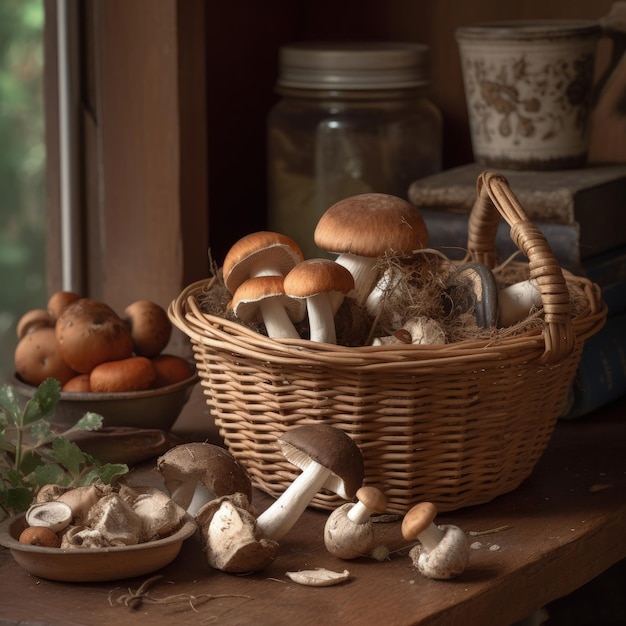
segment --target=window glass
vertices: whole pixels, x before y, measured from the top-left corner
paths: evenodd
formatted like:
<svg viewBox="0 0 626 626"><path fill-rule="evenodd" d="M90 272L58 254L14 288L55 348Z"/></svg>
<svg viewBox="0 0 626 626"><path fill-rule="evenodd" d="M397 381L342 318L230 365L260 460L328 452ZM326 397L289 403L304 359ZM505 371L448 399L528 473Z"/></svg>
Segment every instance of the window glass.
<svg viewBox="0 0 626 626"><path fill-rule="evenodd" d="M45 155L43 101L43 31L44 17L43 0L0 0L0 373L3 379L13 371L13 354L17 341L15 328L18 318L29 309L45 307L47 299L45 273L45 198L44 177Z"/></svg>

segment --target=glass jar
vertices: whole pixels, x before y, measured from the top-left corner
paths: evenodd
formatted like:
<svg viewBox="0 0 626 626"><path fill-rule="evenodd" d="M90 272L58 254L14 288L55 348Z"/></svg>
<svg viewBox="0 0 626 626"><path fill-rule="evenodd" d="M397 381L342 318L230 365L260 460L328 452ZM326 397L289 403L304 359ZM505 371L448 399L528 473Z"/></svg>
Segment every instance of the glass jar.
<svg viewBox="0 0 626 626"><path fill-rule="evenodd" d="M282 97L270 112L268 119L268 228L290 236L298 242L307 258L325 255L314 244L313 235L317 222L326 209L342 198L366 192L384 192L406 198L411 181L441 171L442 133L441 113L428 97L427 47L419 44L401 43L321 44L301 43L281 48L277 91Z"/></svg>

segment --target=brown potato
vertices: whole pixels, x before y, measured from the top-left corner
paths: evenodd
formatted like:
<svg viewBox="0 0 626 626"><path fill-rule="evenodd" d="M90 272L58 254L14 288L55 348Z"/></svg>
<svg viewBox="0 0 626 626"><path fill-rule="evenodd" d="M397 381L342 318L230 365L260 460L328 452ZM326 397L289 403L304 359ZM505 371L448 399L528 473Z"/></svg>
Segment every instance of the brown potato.
<svg viewBox="0 0 626 626"><path fill-rule="evenodd" d="M47 310L51 317L56 321L64 307L80 298L80 295L71 291L57 291L52 294L49 299L47 305Z"/></svg>
<svg viewBox="0 0 626 626"><path fill-rule="evenodd" d="M90 386L92 391L103 393L137 391L149 389L156 377L156 371L149 358L138 356L134 356L129 358L101 363L90 372Z"/></svg>
<svg viewBox="0 0 626 626"><path fill-rule="evenodd" d="M193 369L190 363L181 357L175 355L165 354L161 354L151 359L156 372L156 377L153 383L153 387L162 387L177 383L187 379L193 374Z"/></svg>
<svg viewBox="0 0 626 626"><path fill-rule="evenodd" d="M75 392L86 393L91 392L90 381L90 374L80 374L67 381L62 387L62 392Z"/></svg>
<svg viewBox="0 0 626 626"><path fill-rule="evenodd" d="M81 298L69 304L62 309L55 327L57 340L61 357L78 373L89 373L98 364L110 361L129 358L133 351L132 338L128 326L109 306L104 303L86 298Z"/></svg>
<svg viewBox="0 0 626 626"><path fill-rule="evenodd" d="M136 355L150 358L159 354L168 344L172 331L172 326L165 310L159 304L146 300L140 300L131 304L126 308L122 317L129 326L133 342L133 350Z"/></svg>
<svg viewBox="0 0 626 626"><path fill-rule="evenodd" d="M55 378L63 385L77 374L64 360L58 349L54 328L44 326L27 333L18 343L14 355L14 360L17 374L27 384L37 386L49 377Z"/></svg>
<svg viewBox="0 0 626 626"><path fill-rule="evenodd" d="M60 547L61 541L58 535L54 531L47 527L43 526L29 526L21 532L18 540L21 543L34 546L49 547Z"/></svg>
<svg viewBox="0 0 626 626"><path fill-rule="evenodd" d="M18 339L22 339L27 333L42 326L54 327L54 321L46 309L34 309L23 314L19 320L16 327L16 332Z"/></svg>

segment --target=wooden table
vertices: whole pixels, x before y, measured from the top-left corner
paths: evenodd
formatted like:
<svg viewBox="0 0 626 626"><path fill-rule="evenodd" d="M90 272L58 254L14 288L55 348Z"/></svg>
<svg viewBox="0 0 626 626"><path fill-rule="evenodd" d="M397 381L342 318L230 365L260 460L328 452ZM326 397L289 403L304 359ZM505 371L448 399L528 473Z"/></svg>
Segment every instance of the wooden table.
<svg viewBox="0 0 626 626"><path fill-rule="evenodd" d="M552 442L530 478L518 489L489 503L440 516L439 523L454 523L473 535L470 565L460 578L446 582L424 578L412 568L405 548L382 562L366 559L342 562L326 553L321 536L327 513L309 510L282 542L279 556L267 570L252 575L236 576L213 571L205 563L198 537L188 539L176 561L161 571L150 592L162 600L179 594L186 600L171 604L140 604L133 609L118 601L122 595L138 588L150 576L113 583L68 584L34 578L16 565L7 550L0 551L0 624L84 626L110 624L121 626L149 623L155 626L192 624L254 625L384 624L390 626L417 624L507 625L524 617L537 608L571 592L626 557L626 401L621 401L581 422L558 424ZM350 571L351 579L339 586L321 588L300 586L287 579L284 572L317 567ZM399 538L398 523L376 525L388 541ZM269 498L257 492L253 501L260 510L269 503ZM211 594L214 598L201 603L202 594Z"/></svg>

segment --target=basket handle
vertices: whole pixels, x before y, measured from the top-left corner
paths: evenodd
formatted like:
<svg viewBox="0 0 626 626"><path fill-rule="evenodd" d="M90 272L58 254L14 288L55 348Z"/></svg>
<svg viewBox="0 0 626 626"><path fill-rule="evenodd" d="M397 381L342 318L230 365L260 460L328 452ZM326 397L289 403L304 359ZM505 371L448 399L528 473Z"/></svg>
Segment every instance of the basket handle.
<svg viewBox="0 0 626 626"><path fill-rule="evenodd" d="M510 237L518 248L529 260L530 278L535 279L539 288L544 311L545 326L542 333L545 345L545 350L540 362L548 364L558 362L571 353L577 343L571 318L571 301L569 291L560 265L542 232L531 222L510 188L506 178L500 174L486 171L477 178L477 197L469 216L468 227L468 252L472 259L480 262L493 269L497 262L495 247L496 237L500 216L510 225Z"/></svg>

